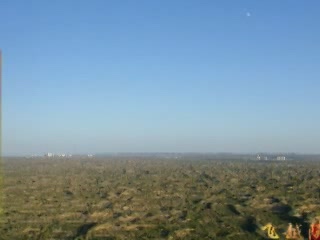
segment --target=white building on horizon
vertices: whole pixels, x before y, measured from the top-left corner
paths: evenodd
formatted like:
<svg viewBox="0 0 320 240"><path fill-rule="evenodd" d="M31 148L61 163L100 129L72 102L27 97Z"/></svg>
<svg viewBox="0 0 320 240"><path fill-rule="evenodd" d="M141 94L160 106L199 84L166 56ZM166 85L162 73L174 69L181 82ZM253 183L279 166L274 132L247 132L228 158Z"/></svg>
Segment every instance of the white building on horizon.
<svg viewBox="0 0 320 240"><path fill-rule="evenodd" d="M286 159L286 157L284 156L277 156L276 160L281 161L285 161Z"/></svg>
<svg viewBox="0 0 320 240"><path fill-rule="evenodd" d="M45 157L53 157L55 155L53 153L49 153L49 152L45 154Z"/></svg>

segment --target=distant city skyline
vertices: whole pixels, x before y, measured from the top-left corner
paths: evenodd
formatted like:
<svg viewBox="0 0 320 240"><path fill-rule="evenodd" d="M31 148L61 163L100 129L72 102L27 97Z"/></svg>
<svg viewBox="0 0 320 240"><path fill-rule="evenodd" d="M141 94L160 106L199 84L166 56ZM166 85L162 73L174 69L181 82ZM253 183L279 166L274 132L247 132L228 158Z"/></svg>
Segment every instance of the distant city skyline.
<svg viewBox="0 0 320 240"><path fill-rule="evenodd" d="M0 48L2 52L2 154L10 156L40 154L48 152L67 153L140 152L226 152L247 153L270 152L319 153L320 131L319 93L320 85L320 60L319 1L236 1L232 2L196 1L61 1L25 1L5 0L0 2Z"/></svg>

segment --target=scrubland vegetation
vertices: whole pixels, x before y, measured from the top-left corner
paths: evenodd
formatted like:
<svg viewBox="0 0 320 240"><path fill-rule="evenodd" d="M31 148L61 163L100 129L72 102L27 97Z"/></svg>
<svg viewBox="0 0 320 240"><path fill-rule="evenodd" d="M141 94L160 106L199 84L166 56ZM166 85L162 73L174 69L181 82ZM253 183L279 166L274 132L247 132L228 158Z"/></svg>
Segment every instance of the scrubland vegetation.
<svg viewBox="0 0 320 240"><path fill-rule="evenodd" d="M302 225L302 234L306 237L309 221L316 216L320 216L320 162L290 161L280 162L234 161L171 159L128 159L95 158L89 159L4 159L2 199L3 210L1 218L0 239L173 239L223 239L248 240L264 239L263 234L258 228L270 221L277 227L276 231L282 236L289 222Z"/></svg>

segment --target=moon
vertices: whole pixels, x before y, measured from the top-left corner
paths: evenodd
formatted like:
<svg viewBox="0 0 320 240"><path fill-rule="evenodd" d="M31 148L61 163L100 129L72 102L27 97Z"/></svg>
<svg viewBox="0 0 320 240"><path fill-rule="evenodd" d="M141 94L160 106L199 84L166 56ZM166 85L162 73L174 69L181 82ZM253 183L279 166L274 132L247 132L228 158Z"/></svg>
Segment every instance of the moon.
<svg viewBox="0 0 320 240"><path fill-rule="evenodd" d="M251 15L250 11L249 13L248 11L246 14L247 17L250 17Z"/></svg>

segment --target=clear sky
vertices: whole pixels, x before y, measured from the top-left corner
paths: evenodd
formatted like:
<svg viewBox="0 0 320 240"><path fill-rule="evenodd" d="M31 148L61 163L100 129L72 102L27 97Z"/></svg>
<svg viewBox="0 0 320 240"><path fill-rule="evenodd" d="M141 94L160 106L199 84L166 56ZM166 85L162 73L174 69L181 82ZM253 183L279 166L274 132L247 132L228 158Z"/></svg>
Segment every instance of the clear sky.
<svg viewBox="0 0 320 240"><path fill-rule="evenodd" d="M84 1L80 0L32 1L0 0L0 47L3 53L2 116L3 155L42 154L46 152L67 153L129 152L261 152L293 152L320 153L320 0L303 1L280 0L256 1L210 1L180 0L142 1L100 0Z"/></svg>

